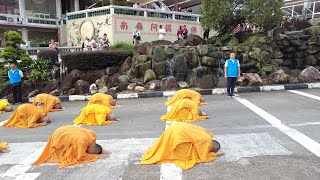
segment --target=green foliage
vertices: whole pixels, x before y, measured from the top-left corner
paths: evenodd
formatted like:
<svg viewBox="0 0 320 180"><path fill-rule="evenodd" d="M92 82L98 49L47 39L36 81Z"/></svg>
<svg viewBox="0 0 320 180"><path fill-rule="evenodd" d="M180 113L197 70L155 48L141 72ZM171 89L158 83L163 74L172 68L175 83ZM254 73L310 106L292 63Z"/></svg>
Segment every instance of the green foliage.
<svg viewBox="0 0 320 180"><path fill-rule="evenodd" d="M18 65L19 69L23 71L27 71L31 69L31 64L32 66L33 60L27 55L25 55L20 58L21 61Z"/></svg>
<svg viewBox="0 0 320 180"><path fill-rule="evenodd" d="M0 95L3 91L3 89L4 89L7 84L8 86L8 73L9 67L4 65L3 61L2 63L1 61L0 66L3 68L0 68Z"/></svg>
<svg viewBox="0 0 320 180"><path fill-rule="evenodd" d="M257 36L252 36L248 38L245 42L242 43L242 45L249 46L257 46L263 44L269 43L271 41L266 37L265 36L261 36L255 35Z"/></svg>
<svg viewBox="0 0 320 180"><path fill-rule="evenodd" d="M32 65L31 66L32 70L30 75L28 75L28 79L34 83L36 84L40 82L47 81L48 81L50 76L49 77L48 68L48 63L47 61L42 59L37 59L39 60L34 61Z"/></svg>
<svg viewBox="0 0 320 180"><path fill-rule="evenodd" d="M41 51L37 53L37 59L42 59L46 60L49 64L49 68L53 66L53 65L57 65L59 63L58 60L58 52L56 50L52 49L48 49L46 50L41 50Z"/></svg>
<svg viewBox="0 0 320 180"><path fill-rule="evenodd" d="M128 52L132 52L132 51L134 47L134 45L127 43L123 42L119 42L115 44L110 46L109 49L114 50L120 50Z"/></svg>
<svg viewBox="0 0 320 180"><path fill-rule="evenodd" d="M5 44L7 46L15 47L19 47L20 44L25 44L25 43L24 39L23 41L21 36L18 32L9 30L10 31L8 31L4 33L5 37L7 40Z"/></svg>
<svg viewBox="0 0 320 180"><path fill-rule="evenodd" d="M200 11L202 15L201 22L202 26L207 28L211 28L217 31L221 34L229 33L228 29L232 28L238 24L246 18L251 24L256 24L263 28L263 30L267 31L280 23L284 12L280 9L283 5L283 0L223 0L225 1L217 0L204 0L201 5Z"/></svg>

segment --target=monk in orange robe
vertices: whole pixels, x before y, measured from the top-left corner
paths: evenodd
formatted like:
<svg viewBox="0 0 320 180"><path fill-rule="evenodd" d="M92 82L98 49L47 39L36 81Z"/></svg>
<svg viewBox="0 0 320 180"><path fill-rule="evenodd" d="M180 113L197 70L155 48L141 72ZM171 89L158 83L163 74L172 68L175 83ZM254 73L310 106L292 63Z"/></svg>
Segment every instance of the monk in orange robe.
<svg viewBox="0 0 320 180"><path fill-rule="evenodd" d="M172 124L164 131L160 137L153 146L148 148L142 158L141 164L152 164L173 163L185 170L193 167L196 163L200 163L207 162L214 160L218 156L225 154L221 152L218 153L220 146L219 142L212 140L214 134L212 134L203 128L192 124L181 122L177 122Z"/></svg>
<svg viewBox="0 0 320 180"><path fill-rule="evenodd" d="M43 110L31 104L22 104L24 105L20 105L17 109L3 126L5 127L16 128L32 128L46 125L52 121Z"/></svg>
<svg viewBox="0 0 320 180"><path fill-rule="evenodd" d="M195 121L201 121L207 119L209 119L208 118L207 114L199 110L199 107L197 103L190 99L186 98L184 99L178 100L172 107L167 114L162 116L160 119L164 121L168 121L166 120L173 121L184 121L188 122Z"/></svg>
<svg viewBox="0 0 320 180"><path fill-rule="evenodd" d="M10 152L9 147L7 142L3 142L1 143L0 144L0 153L6 153Z"/></svg>
<svg viewBox="0 0 320 180"><path fill-rule="evenodd" d="M192 100L200 106L208 104L204 102L205 101L201 99L201 94L193 90L187 89L182 89L178 91L177 91L173 97L164 104L167 106L172 106L178 101L185 98L188 98Z"/></svg>
<svg viewBox="0 0 320 180"><path fill-rule="evenodd" d="M0 114L2 114L3 110L5 112L9 112L13 111L13 107L10 105L11 104L5 101L0 101Z"/></svg>
<svg viewBox="0 0 320 180"><path fill-rule="evenodd" d="M46 113L51 112L56 112L61 110L62 108L61 104L61 100L55 96L48 94L39 94L34 98L33 105L34 105L43 109Z"/></svg>
<svg viewBox="0 0 320 180"><path fill-rule="evenodd" d="M112 96L105 94L101 93L97 93L93 95L92 95L87 105L98 104L103 105L109 108L114 109L120 107L122 106L116 105L116 101L114 100Z"/></svg>
<svg viewBox="0 0 320 180"><path fill-rule="evenodd" d="M114 121L118 121L118 120L114 114L111 114L111 109L103 105L97 104L91 104L93 105L88 105L84 108L83 108L81 113L73 122L78 125L79 124L94 125L98 125L102 126L105 125L110 124Z"/></svg>
<svg viewBox="0 0 320 180"><path fill-rule="evenodd" d="M39 165L46 162L59 163L59 168L63 168L69 166L84 163L96 162L99 158L107 158L110 156L111 152L102 149L102 147L98 144L96 144L96 134L94 131L79 127L70 125L66 125L68 126L63 126L55 130L50 137L47 144L39 158L32 165Z"/></svg>

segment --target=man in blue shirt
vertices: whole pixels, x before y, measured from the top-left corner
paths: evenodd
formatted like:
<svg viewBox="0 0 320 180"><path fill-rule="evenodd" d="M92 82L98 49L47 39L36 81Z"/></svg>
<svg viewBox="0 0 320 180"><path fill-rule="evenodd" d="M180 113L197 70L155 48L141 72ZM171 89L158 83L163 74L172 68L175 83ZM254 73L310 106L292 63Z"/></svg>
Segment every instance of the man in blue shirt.
<svg viewBox="0 0 320 180"><path fill-rule="evenodd" d="M227 90L228 96L234 96L234 90L237 80L240 76L240 64L238 59L235 59L235 53L231 53L230 56L230 58L226 60L224 67L224 75L226 79L227 77Z"/></svg>
<svg viewBox="0 0 320 180"><path fill-rule="evenodd" d="M17 68L15 64L10 64L10 71L9 69L8 74L9 80L13 95L13 104L20 103L22 103L22 84L23 72Z"/></svg>

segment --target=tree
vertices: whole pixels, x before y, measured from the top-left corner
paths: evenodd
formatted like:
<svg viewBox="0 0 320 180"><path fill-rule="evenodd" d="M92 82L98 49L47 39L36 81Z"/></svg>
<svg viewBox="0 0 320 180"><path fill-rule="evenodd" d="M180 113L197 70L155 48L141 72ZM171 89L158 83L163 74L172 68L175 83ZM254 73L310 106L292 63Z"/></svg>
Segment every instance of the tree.
<svg viewBox="0 0 320 180"><path fill-rule="evenodd" d="M263 27L263 30L267 31L280 23L282 18L283 14L282 10L280 9L283 5L283 0L223 0L225 1L217 0L204 0L201 6L200 11L202 15L201 22L202 26L207 28L211 28L217 31L222 35L231 32L234 27L245 19L246 19L252 24L257 24L261 27Z"/></svg>
<svg viewBox="0 0 320 180"><path fill-rule="evenodd" d="M17 65L17 60L20 60L21 57L26 55L24 50L20 48L20 44L25 44L25 41L23 41L21 36L18 32L9 30L10 31L8 31L4 33L5 37L6 40L5 45L6 48L0 53L0 57L4 59L6 63L16 63Z"/></svg>

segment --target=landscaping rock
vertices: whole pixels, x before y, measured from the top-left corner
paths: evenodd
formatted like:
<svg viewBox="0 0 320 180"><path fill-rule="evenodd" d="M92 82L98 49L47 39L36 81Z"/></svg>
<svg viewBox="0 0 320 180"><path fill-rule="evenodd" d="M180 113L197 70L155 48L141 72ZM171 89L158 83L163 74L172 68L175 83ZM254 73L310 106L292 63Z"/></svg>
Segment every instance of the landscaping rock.
<svg viewBox="0 0 320 180"><path fill-rule="evenodd" d="M164 90L168 90L177 89L178 87L178 85L175 78L176 77L170 76L166 78L164 78L162 79L160 85L161 89Z"/></svg>
<svg viewBox="0 0 320 180"><path fill-rule="evenodd" d="M89 93L89 89L90 85L89 83L83 80L78 80L74 85L74 86L76 90L80 95L84 95Z"/></svg>
<svg viewBox="0 0 320 180"><path fill-rule="evenodd" d="M314 66L310 66L306 68L299 74L299 79L303 81L304 82L314 82L320 80L320 74L319 70L313 67Z"/></svg>
<svg viewBox="0 0 320 180"><path fill-rule="evenodd" d="M143 83L144 81L144 83L148 83L148 82L156 79L156 75L154 71L150 69L149 68L146 72L145 70L144 79Z"/></svg>
<svg viewBox="0 0 320 180"><path fill-rule="evenodd" d="M200 81L199 86L202 89L212 89L216 87L217 87L217 78L215 76L211 75L206 75L202 77Z"/></svg>

